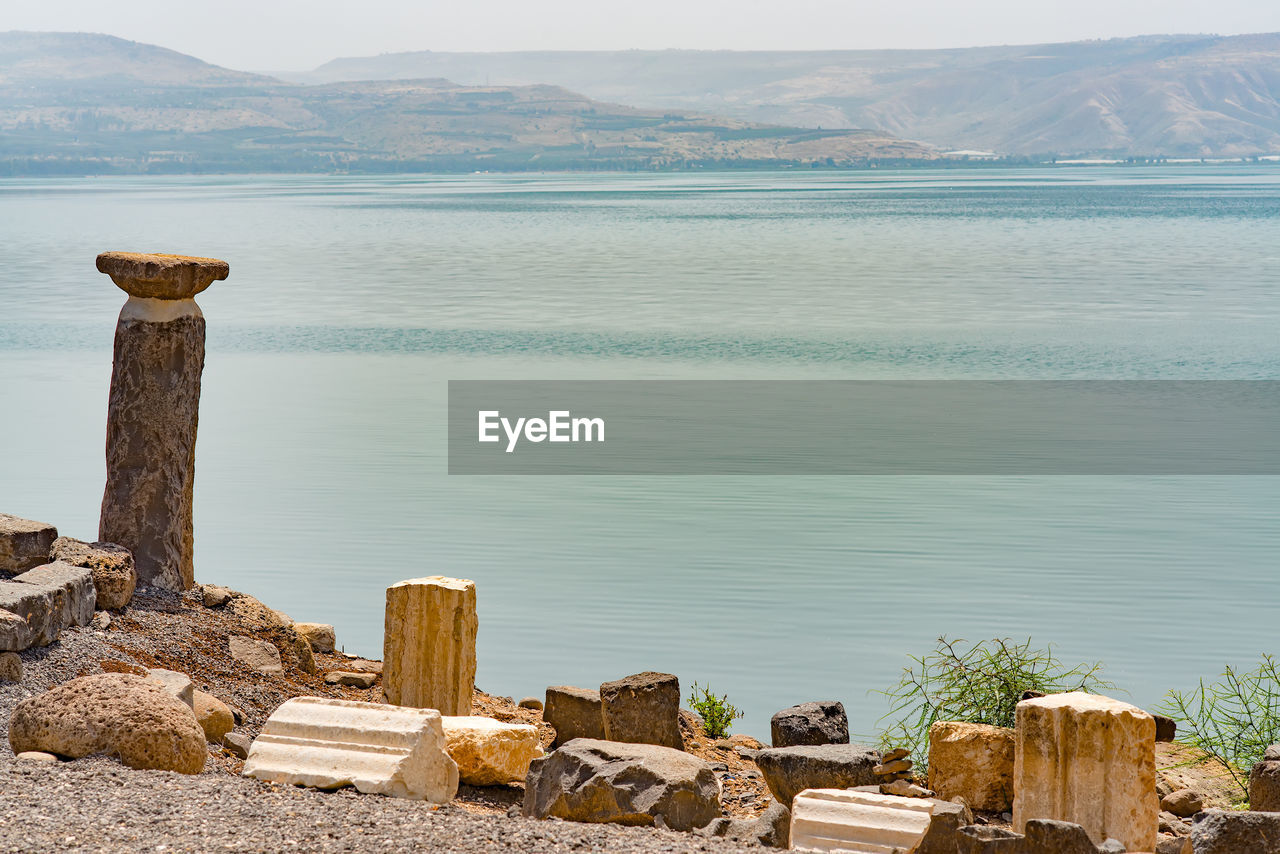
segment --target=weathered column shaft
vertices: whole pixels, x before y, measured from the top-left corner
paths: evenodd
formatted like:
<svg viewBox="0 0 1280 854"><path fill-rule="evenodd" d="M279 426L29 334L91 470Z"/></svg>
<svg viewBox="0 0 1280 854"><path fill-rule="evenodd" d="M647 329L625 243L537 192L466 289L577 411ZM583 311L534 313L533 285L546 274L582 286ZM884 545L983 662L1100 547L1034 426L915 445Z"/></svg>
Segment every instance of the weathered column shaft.
<svg viewBox="0 0 1280 854"><path fill-rule="evenodd" d="M469 580L434 576L403 581L386 589L383 690L387 702L396 705L436 709L444 715L465 716L470 714L476 666L476 638L478 626L475 585Z"/></svg>
<svg viewBox="0 0 1280 854"><path fill-rule="evenodd" d="M100 539L126 546L133 552L138 579L144 583L178 591L194 586L193 545L193 512L194 461L201 379L204 363L205 320L193 296L227 275L227 265L220 261L182 256L105 253L98 258L98 268L130 295L120 314L115 336L113 370L109 398L106 451L107 477L100 518Z"/></svg>

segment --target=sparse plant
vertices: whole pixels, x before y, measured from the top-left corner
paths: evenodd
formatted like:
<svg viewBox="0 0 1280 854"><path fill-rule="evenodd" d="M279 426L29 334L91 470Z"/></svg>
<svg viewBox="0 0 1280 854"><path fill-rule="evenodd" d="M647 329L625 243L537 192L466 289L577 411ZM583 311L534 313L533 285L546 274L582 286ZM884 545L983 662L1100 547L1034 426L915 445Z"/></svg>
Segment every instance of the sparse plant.
<svg viewBox="0 0 1280 854"><path fill-rule="evenodd" d="M1265 655L1254 669L1242 673L1228 665L1221 676L1221 681L1207 684L1201 679L1197 688L1187 693L1170 691L1159 710L1178 721L1178 741L1195 746L1225 766L1239 790L1242 800L1248 797L1249 774L1253 765L1261 759L1267 747L1280 741L1280 668L1272 655Z"/></svg>
<svg viewBox="0 0 1280 854"><path fill-rule="evenodd" d="M712 693L709 687L702 688L695 682L692 687L688 703L703 719L705 735L709 738L718 739L727 737L734 720L742 718L745 714L728 702L727 695L719 696Z"/></svg>
<svg viewBox="0 0 1280 854"><path fill-rule="evenodd" d="M1083 663L1069 668L1053 655L1052 647L1034 648L1030 639L1020 643L1007 638L986 640L968 646L966 640L940 637L934 650L924 656L912 656L897 685L881 693L890 699L891 709L880 721L890 721L879 738L883 747L906 747L912 751L918 769L926 764L929 727L936 721L960 721L1012 728L1016 718L1016 706L1026 691L1037 691L1045 694L1073 691L1095 692L1116 687L1100 677L1102 663Z"/></svg>

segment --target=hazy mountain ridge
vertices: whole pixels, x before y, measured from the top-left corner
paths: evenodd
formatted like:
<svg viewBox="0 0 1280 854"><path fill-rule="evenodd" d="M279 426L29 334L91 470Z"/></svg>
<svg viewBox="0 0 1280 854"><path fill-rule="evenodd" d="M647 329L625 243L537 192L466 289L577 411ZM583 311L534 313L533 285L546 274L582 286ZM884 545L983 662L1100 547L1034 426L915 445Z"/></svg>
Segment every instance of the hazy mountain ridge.
<svg viewBox="0 0 1280 854"><path fill-rule="evenodd" d="M878 132L785 128L693 113L645 110L599 102L554 85L464 86L442 79L375 81L307 86L219 68L165 49L102 35L0 33L0 168L13 173L108 171L260 171L578 168L652 168L685 165L845 165L875 160L932 159L934 150Z"/></svg>
<svg viewBox="0 0 1280 854"><path fill-rule="evenodd" d="M986 149L1015 154L1248 155L1280 151L1280 33L1239 36L1154 36L1071 43L939 50L798 52L657 51L461 54L424 52L335 60L298 79L324 80L408 76L443 76L465 83L511 84L535 81L566 86L589 96L646 107L707 111L752 121L815 127L865 127L949 148Z"/></svg>

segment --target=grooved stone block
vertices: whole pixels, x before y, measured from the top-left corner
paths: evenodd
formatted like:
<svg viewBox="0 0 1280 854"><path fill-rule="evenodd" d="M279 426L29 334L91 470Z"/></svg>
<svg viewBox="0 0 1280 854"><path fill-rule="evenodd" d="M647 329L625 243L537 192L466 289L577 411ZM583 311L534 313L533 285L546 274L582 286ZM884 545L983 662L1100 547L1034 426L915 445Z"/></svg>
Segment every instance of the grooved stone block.
<svg viewBox="0 0 1280 854"><path fill-rule="evenodd" d="M51 548L58 535L55 527L46 523L29 520L6 514L0 513L0 572L19 573L48 561Z"/></svg>
<svg viewBox="0 0 1280 854"><path fill-rule="evenodd" d="M525 780L532 760L542 754L537 727L531 725L506 723L480 716L444 716L442 720L448 754L457 763L461 782L474 786L494 786Z"/></svg>
<svg viewBox="0 0 1280 854"><path fill-rule="evenodd" d="M242 774L262 780L327 789L351 785L361 792L445 803L455 796L459 780L458 767L448 755L440 714L436 710L405 708L370 703L311 697L291 699L273 711L251 747Z"/></svg>
<svg viewBox="0 0 1280 854"><path fill-rule="evenodd" d="M937 721L929 729L928 785L942 800L961 796L973 809L998 812L1009 811L1013 803L1014 732L1008 728L954 721Z"/></svg>
<svg viewBox="0 0 1280 854"><path fill-rule="evenodd" d="M1155 789L1155 721L1151 715L1129 704L1101 696L1074 692L1027 700L1018 704L1015 733L1013 829L1024 833L1029 819L1052 819L1081 825L1096 845L1112 837L1132 851L1153 851L1158 828L1159 804Z"/></svg>
<svg viewBox="0 0 1280 854"><path fill-rule="evenodd" d="M568 686L553 686L546 689L543 720L557 731L552 747L557 747L576 738L605 739L601 702L599 691Z"/></svg>
<svg viewBox="0 0 1280 854"><path fill-rule="evenodd" d="M855 852L859 854L895 854L913 849L924 836L932 820L933 802L927 799L911 798L840 789L808 789L798 794L793 801L790 836L792 849L825 852Z"/></svg>
<svg viewBox="0 0 1280 854"><path fill-rule="evenodd" d="M470 713L476 666L476 639L478 627L475 584L470 580L433 576L402 581L386 589L383 689L387 702L394 705L435 709L445 715L466 716Z"/></svg>

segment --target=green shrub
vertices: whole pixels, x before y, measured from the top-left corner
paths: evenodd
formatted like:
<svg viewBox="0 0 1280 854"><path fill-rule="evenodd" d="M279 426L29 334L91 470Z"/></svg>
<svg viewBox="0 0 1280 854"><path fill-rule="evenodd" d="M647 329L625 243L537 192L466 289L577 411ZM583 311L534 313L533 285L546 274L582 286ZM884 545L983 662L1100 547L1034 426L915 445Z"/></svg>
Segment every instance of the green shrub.
<svg viewBox="0 0 1280 854"><path fill-rule="evenodd" d="M689 706L703 718L705 735L710 738L715 739L726 738L734 720L743 717L743 713L727 701L727 695L719 696L712 693L709 688L700 688L696 682L692 686L692 692L688 700Z"/></svg>
<svg viewBox="0 0 1280 854"><path fill-rule="evenodd" d="M1242 672L1226 667L1219 682L1206 685L1203 678L1196 689L1188 693L1170 691L1159 710L1179 723L1177 740L1199 748L1225 765L1239 789L1242 799L1247 799L1249 772L1270 745L1280 742L1280 672L1273 657L1267 654L1253 670Z"/></svg>
<svg viewBox="0 0 1280 854"><path fill-rule="evenodd" d="M897 686L881 693L890 699L891 709L880 721L889 721L879 738L883 747L906 747L911 749L918 769L927 763L928 730L935 721L960 721L1012 728L1016 718L1016 706L1025 691L1032 690L1047 694L1068 691L1094 692L1115 687L1100 678L1101 663L1081 664L1068 668L1053 655L1052 647L1034 648L1030 639L1021 643L1006 639L991 639L967 646L966 640L940 637L934 650L923 656L912 656Z"/></svg>

